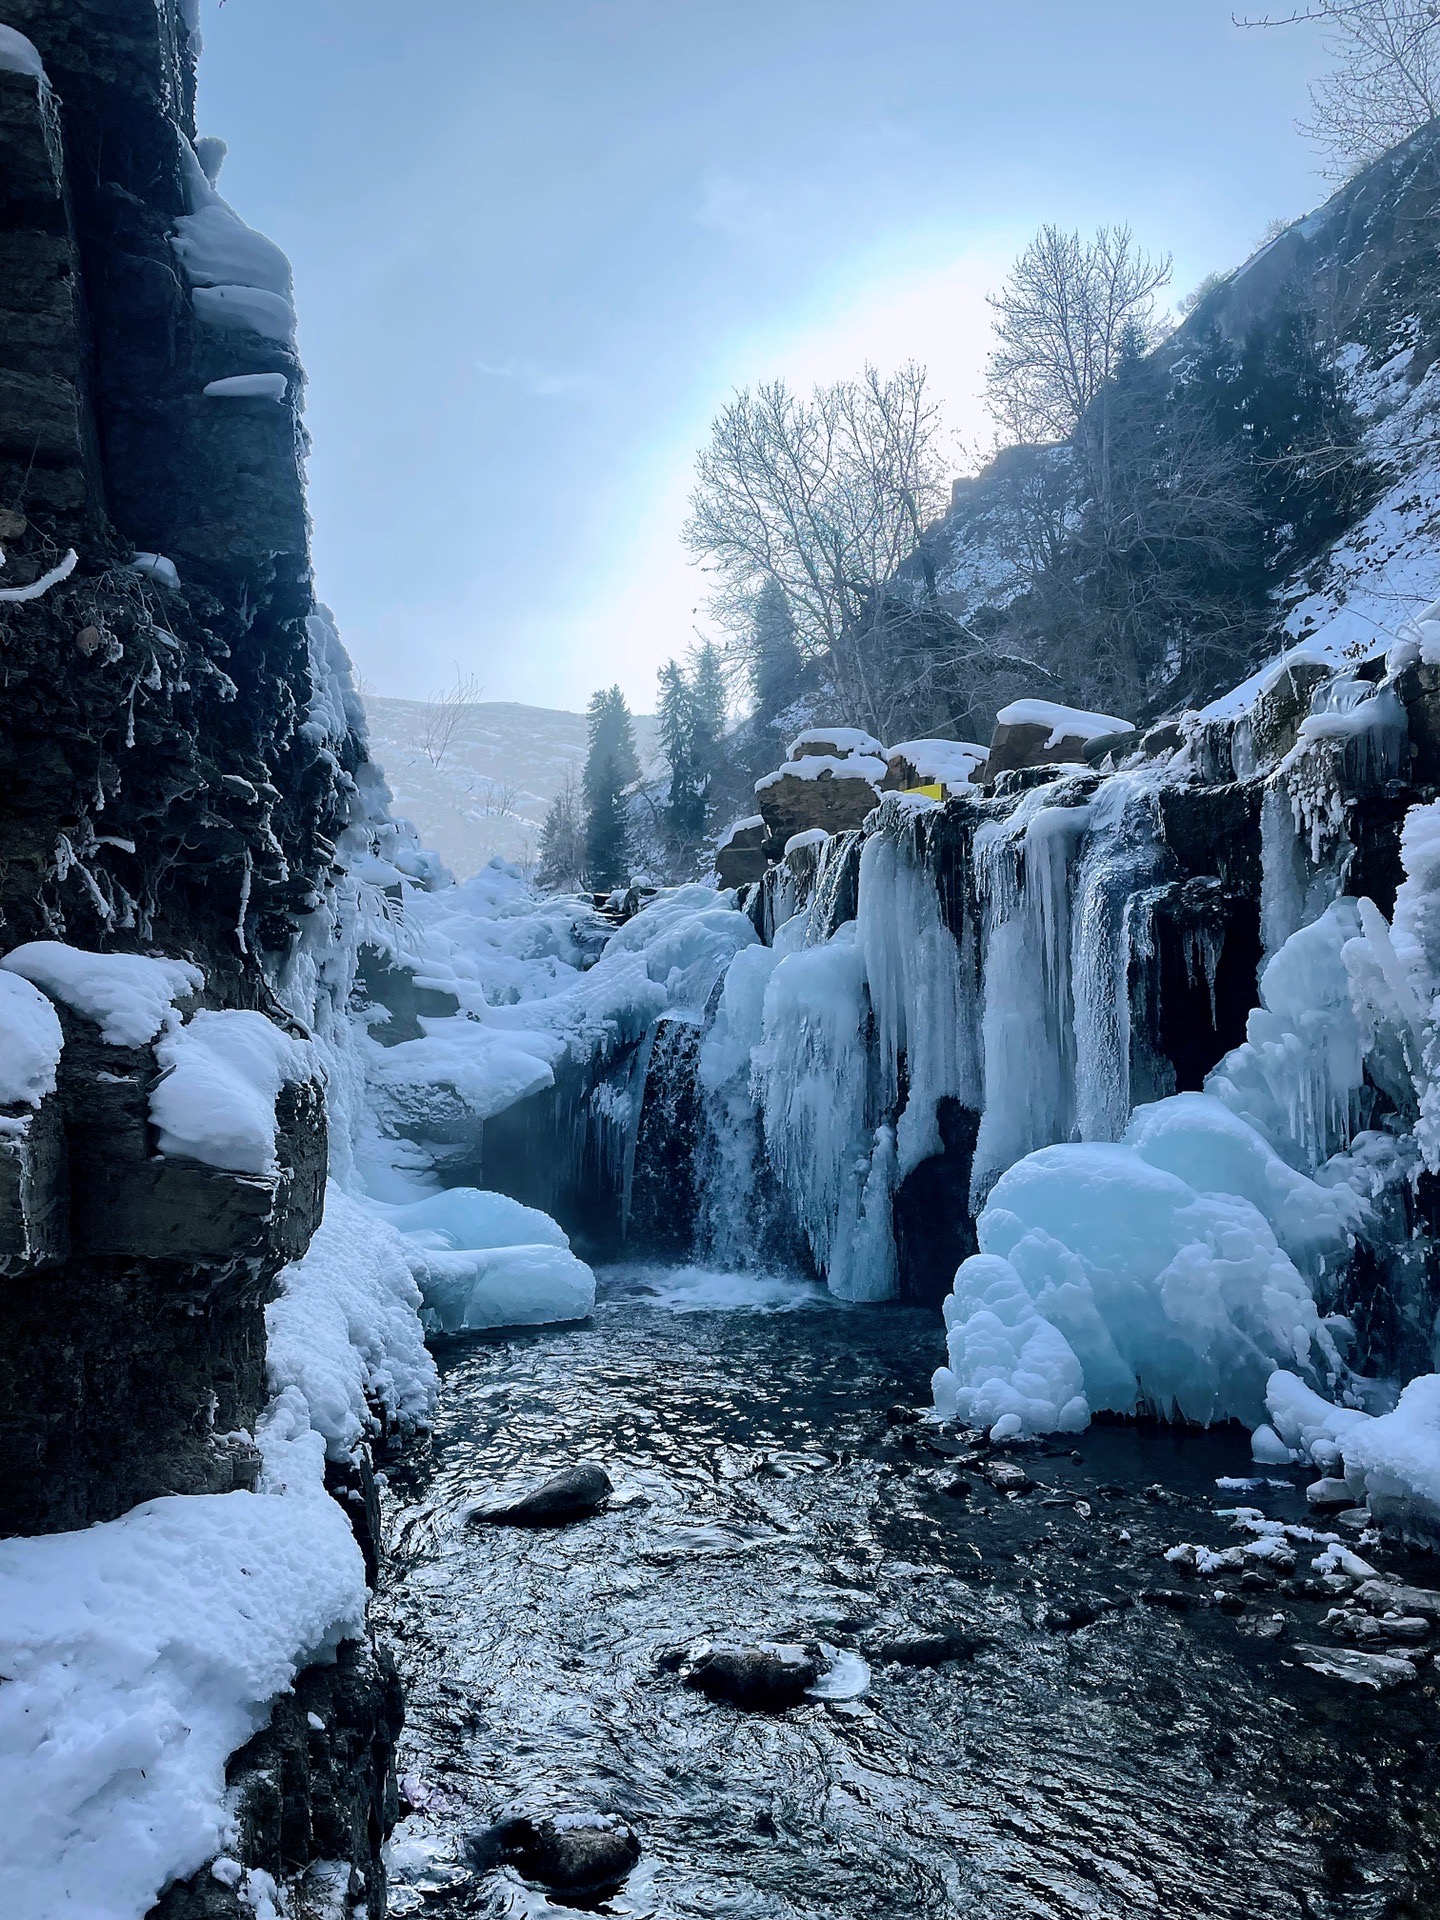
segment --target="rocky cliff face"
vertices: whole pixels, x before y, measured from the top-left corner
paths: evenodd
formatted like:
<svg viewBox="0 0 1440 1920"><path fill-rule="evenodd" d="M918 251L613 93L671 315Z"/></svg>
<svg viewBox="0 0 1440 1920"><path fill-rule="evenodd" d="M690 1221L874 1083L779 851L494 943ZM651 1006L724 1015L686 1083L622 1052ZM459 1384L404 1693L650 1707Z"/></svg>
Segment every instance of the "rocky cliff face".
<svg viewBox="0 0 1440 1920"><path fill-rule="evenodd" d="M359 785L373 778L335 667L339 644L312 596L303 477L302 376L294 347L288 266L221 201L197 156L193 115L197 9L187 0L9 0L0 34L0 808L0 951L47 940L94 952L182 957L203 973L205 1007L255 1010L296 1031L272 992L303 916L323 899L338 833L363 810ZM243 1437L266 1401L264 1309L282 1265L304 1251L320 1217L326 1166L325 1104L315 1080L286 1084L277 1102L277 1167L263 1174L230 1172L157 1150L150 1099L162 1071L152 1041L124 1045L78 1007L60 1005L65 1037L56 1086L35 1112L22 1102L0 1119L0 1533L39 1533L104 1521L155 1495L251 1486L259 1457ZM367 1648L351 1643L327 1726L356 1749L341 1763L299 1725L303 1765L274 1757L291 1736L277 1726L236 1767L283 1787L276 1815L246 1815L247 1865L294 1872L316 1857L349 1860L372 1913L384 1904L377 1849L386 1824L386 1771L397 1718L392 1686ZM174 1914L239 1912L235 1890L212 1881L163 1903ZM347 1809L321 1818L317 1784L335 1774L327 1793Z"/></svg>

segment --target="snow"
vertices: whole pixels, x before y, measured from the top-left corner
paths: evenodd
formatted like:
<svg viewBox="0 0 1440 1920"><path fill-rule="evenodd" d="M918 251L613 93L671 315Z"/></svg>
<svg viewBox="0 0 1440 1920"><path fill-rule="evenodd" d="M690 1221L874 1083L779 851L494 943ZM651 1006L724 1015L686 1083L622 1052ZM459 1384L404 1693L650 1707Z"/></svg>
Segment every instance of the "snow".
<svg viewBox="0 0 1440 1920"><path fill-rule="evenodd" d="M524 1033L505 1035L486 1025L464 1019L423 1018L424 1036L378 1051L369 1068L371 1086L399 1090L418 1085L450 1087L476 1118L483 1121L519 1101L554 1084L553 1064L562 1049L546 1035Z"/></svg>
<svg viewBox="0 0 1440 1920"><path fill-rule="evenodd" d="M270 372L230 376L208 382L203 389L204 396L212 398L233 399L261 398L281 402L286 398L289 381L283 372Z"/></svg>
<svg viewBox="0 0 1440 1920"><path fill-rule="evenodd" d="M13 604L29 602L40 598L54 586L69 578L78 563L78 557L74 549L70 549L58 564L26 586L0 588L0 603ZM0 565L4 557L0 556Z"/></svg>
<svg viewBox="0 0 1440 1920"><path fill-rule="evenodd" d="M21 73L45 81L46 77L40 54L31 41L13 27L0 24L0 70Z"/></svg>
<svg viewBox="0 0 1440 1920"><path fill-rule="evenodd" d="M366 1593L362 1557L340 1507L323 1492L321 1444L294 1403L282 1406L260 1437L275 1490L165 1497L143 1504L120 1519L77 1532L0 1542L0 1793L0 1911L30 1920L142 1920L166 1885L196 1871L235 1840L224 1775L227 1758L268 1721L271 1704L307 1665L331 1659L340 1641L364 1632Z"/></svg>
<svg viewBox="0 0 1440 1920"><path fill-rule="evenodd" d="M791 835L785 843L783 851L786 856L809 848L823 846L830 836L823 828L809 828Z"/></svg>
<svg viewBox="0 0 1440 1920"><path fill-rule="evenodd" d="M552 1218L503 1194L467 1187L455 1187L436 1192L411 1202L388 1205L376 1203L372 1210L405 1236L439 1235L441 1245L466 1248L492 1248L536 1244L569 1247L568 1237Z"/></svg>
<svg viewBox="0 0 1440 1920"><path fill-rule="evenodd" d="M0 1106L25 1104L38 1109L43 1099L55 1090L57 1070L63 1046L63 1032L51 1001L35 986L16 972L0 972Z"/></svg>
<svg viewBox="0 0 1440 1920"><path fill-rule="evenodd" d="M351 664L342 644L333 615L328 607L319 603L306 620L312 694L308 716L301 726L302 735L318 746L339 746L350 734L363 743L368 740L365 709L357 689Z"/></svg>
<svg viewBox="0 0 1440 1920"><path fill-rule="evenodd" d="M1261 695L1273 691L1295 666L1319 666L1332 670L1341 666L1343 655L1340 650L1320 640L1307 640L1288 648L1276 659L1265 664L1247 679L1214 700L1201 710L1198 716L1199 720L1235 719L1249 713Z"/></svg>
<svg viewBox="0 0 1440 1920"><path fill-rule="evenodd" d="M761 777L755 782L754 791L759 794L789 778L815 782L823 776L866 782L877 788L888 772L887 763L881 758L856 753L847 757L813 754L785 765Z"/></svg>
<svg viewBox="0 0 1440 1920"><path fill-rule="evenodd" d="M988 760L989 748L974 743L937 739L903 741L889 749L888 759L891 764L901 756L915 768L921 784L939 783L957 789L970 784L975 770Z"/></svg>
<svg viewBox="0 0 1440 1920"><path fill-rule="evenodd" d="M433 1326L447 1333L497 1327L572 1321L585 1318L594 1307L595 1285L593 1271L565 1247L544 1244L426 1253L421 1270L427 1317Z"/></svg>
<svg viewBox="0 0 1440 1920"><path fill-rule="evenodd" d="M152 579L173 590L179 590L180 582L178 572L173 562L166 556L149 552L137 552L129 565L129 570L144 577Z"/></svg>
<svg viewBox="0 0 1440 1920"><path fill-rule="evenodd" d="M1305 1458L1328 1474L1340 1469L1357 1503L1367 1500L1377 1525L1427 1547L1440 1544L1440 1373L1423 1374L1408 1382L1391 1411L1375 1415L1356 1407L1331 1404L1286 1370L1279 1370L1268 1383L1267 1406L1271 1421L1256 1434L1273 1432L1292 1457Z"/></svg>
<svg viewBox="0 0 1440 1920"><path fill-rule="evenodd" d="M150 1096L150 1114L162 1153L190 1158L218 1168L256 1175L273 1174L277 1169L275 1103L283 1085L299 1083L316 1076L318 1064L309 1043L294 1039L263 1014L253 1011L200 1009L187 1024L169 1029L155 1046L156 1058L164 1073Z"/></svg>
<svg viewBox="0 0 1440 1920"><path fill-rule="evenodd" d="M863 730L841 726L827 727L822 726L801 731L787 748L787 757L792 761L808 756L814 746L831 747L840 758L855 756L885 759L888 750L883 744Z"/></svg>
<svg viewBox="0 0 1440 1920"><path fill-rule="evenodd" d="M406 1241L377 1209L346 1194L332 1181L327 1188L323 1220L304 1256L283 1269L277 1282L281 1294L266 1309L268 1383L274 1395L294 1387L304 1399L312 1428L324 1438L328 1458L347 1461L378 1428L374 1408L382 1409L391 1430L410 1430L427 1425L438 1389L434 1363L424 1346L418 1314L421 1302Z"/></svg>
<svg viewBox="0 0 1440 1920"><path fill-rule="evenodd" d="M0 967L25 979L100 1027L101 1037L111 1045L142 1047L176 1019L174 1001L196 994L204 988L204 974L189 962L128 954L92 953L53 940L23 944L0 959Z"/></svg>
<svg viewBox="0 0 1440 1920"><path fill-rule="evenodd" d="M719 837L716 843L716 852L720 851L729 846L741 832L751 832L764 829L765 823L762 815L757 814L733 821Z"/></svg>
<svg viewBox="0 0 1440 1920"><path fill-rule="evenodd" d="M997 726L1043 726L1050 729L1045 744L1047 749L1056 747L1065 738L1094 739L1110 734L1133 731L1134 722L1113 716L1081 710L1043 700L1026 698L1011 703L997 713Z"/></svg>
<svg viewBox="0 0 1440 1920"><path fill-rule="evenodd" d="M294 346L295 313L289 300L278 294L244 285L214 285L193 287L191 298L198 318L204 324L217 328L244 329L286 346Z"/></svg>

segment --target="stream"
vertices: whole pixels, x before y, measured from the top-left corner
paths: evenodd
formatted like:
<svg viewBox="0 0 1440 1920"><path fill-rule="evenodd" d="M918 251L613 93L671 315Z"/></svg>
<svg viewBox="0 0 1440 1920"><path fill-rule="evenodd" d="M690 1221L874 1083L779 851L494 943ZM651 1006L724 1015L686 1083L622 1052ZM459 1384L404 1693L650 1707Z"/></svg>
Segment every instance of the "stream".
<svg viewBox="0 0 1440 1920"><path fill-rule="evenodd" d="M934 1311L843 1306L807 1282L612 1266L588 1322L438 1343L442 1396L434 1435L391 1466L385 1496L389 1556L375 1615L408 1691L400 1824L389 1849L394 1915L543 1915L574 1910L506 1868L471 1870L462 1836L509 1813L603 1812L624 1818L644 1849L625 1886L591 1911L661 1920L918 1920L931 1916L1351 1916L1371 1920L1440 1914L1440 1773L1433 1663L1412 1687L1380 1696L1301 1666L1295 1643L1325 1642L1326 1599L1305 1594L1306 1558L1291 1581L1253 1572L1226 1612L1209 1583L1166 1564L1164 1549L1183 1540L1230 1547L1237 1537L1218 1509L1243 1501L1278 1519L1307 1522L1303 1472L1254 1468L1245 1431L1098 1423L1079 1437L1000 1449L915 1424L944 1343ZM687 1647L706 1638L822 1643L838 1693L779 1714L743 1713L689 1689L677 1671ZM474 1511L582 1458L605 1465L616 1495L597 1517L542 1531L473 1524ZM880 1658L884 1645L936 1629L963 1634L969 1656L917 1667ZM1401 1549L1365 1550L1401 1578L1436 1585L1436 1565ZM1025 1488L998 1490L1006 1461L1024 1468Z"/></svg>

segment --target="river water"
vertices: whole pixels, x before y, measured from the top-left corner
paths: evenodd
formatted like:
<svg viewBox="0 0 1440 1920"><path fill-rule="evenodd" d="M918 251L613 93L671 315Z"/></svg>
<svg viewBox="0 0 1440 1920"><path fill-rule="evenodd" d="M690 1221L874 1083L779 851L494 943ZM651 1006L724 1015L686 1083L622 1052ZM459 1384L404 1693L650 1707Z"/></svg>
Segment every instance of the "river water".
<svg viewBox="0 0 1440 1920"><path fill-rule="evenodd" d="M600 1912L665 1920L928 1920L928 1916L1284 1916L1388 1920L1440 1914L1440 1768L1434 1675L1384 1697L1306 1671L1294 1646L1320 1639L1326 1603L1281 1586L1245 1593L1242 1614L1213 1605L1213 1584L1175 1574L1162 1551L1182 1539L1223 1547L1237 1538L1218 1509L1242 1500L1284 1520L1306 1518L1300 1483L1224 1491L1216 1479L1254 1476L1245 1433L1099 1424L1070 1444L970 1452L891 1411L924 1406L943 1340L933 1311L842 1307L805 1282L613 1267L588 1323L444 1343L435 1435L392 1468L386 1498L389 1558L376 1619L399 1661L409 1700L401 1763L408 1812L391 1845L391 1912L439 1917L571 1912L508 1869L470 1872L461 1836L509 1812L619 1814L642 1840L642 1863ZM686 1688L675 1669L687 1647L706 1638L802 1640L870 1660L868 1690L774 1714L743 1714ZM579 1458L604 1463L617 1495L599 1517L543 1532L474 1525L471 1512ZM972 1657L920 1669L872 1657L888 1639L959 1628L976 1644ZM1027 1490L995 1491L986 1475L1002 1457L1025 1466ZM1434 1584L1434 1564L1386 1551L1386 1568ZM840 1692L865 1684L854 1657L833 1661Z"/></svg>

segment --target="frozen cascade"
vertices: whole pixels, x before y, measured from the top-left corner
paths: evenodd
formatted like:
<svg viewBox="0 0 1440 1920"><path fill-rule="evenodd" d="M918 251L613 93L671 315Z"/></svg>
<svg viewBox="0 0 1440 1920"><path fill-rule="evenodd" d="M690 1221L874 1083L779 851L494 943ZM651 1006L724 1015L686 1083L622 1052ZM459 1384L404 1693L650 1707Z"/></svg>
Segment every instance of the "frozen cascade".
<svg viewBox="0 0 1440 1920"><path fill-rule="evenodd" d="M868 1035L870 1016L864 961L855 922L847 922L827 942L782 955L765 992L761 1041L753 1056L753 1075L760 1099L767 1154L818 1267L837 1296L853 1299L885 1298L893 1291L893 1251L889 1250L888 1211L874 1182L885 1181L894 1142L870 1166L877 1143L878 1112ZM875 1261L877 1240L886 1251Z"/></svg>
<svg viewBox="0 0 1440 1920"><path fill-rule="evenodd" d="M949 1097L978 1108L982 1078L977 1029L978 977L971 926L968 954L942 921L934 877L926 868L913 822L902 821L898 830L881 831L866 840L860 862L858 931L877 1034L883 1103L900 1112L895 1132L898 1172L902 1176L942 1148L937 1117L940 1100ZM906 1087L901 1104L902 1060Z"/></svg>
<svg viewBox="0 0 1440 1920"><path fill-rule="evenodd" d="M1347 1144L1365 1120L1365 1062L1344 954L1347 943L1362 934L1360 910L1355 901L1341 897L1311 924L1294 933L1264 967L1259 986L1261 1004L1249 1017L1246 1042L1221 1061L1206 1083L1210 1091L1260 1132L1287 1161L1310 1173Z"/></svg>
<svg viewBox="0 0 1440 1920"><path fill-rule="evenodd" d="M1076 1129L1083 1140L1115 1140L1123 1133L1131 1111L1129 970L1135 947L1148 931L1144 923L1144 891L1160 877L1166 860L1154 816L1153 776L1121 776L1109 783L1096 797L1076 885L1073 975L1075 1045Z"/></svg>
<svg viewBox="0 0 1440 1920"><path fill-rule="evenodd" d="M984 823L974 837L975 880L984 915L982 1048L984 1060L984 1101L972 1175L972 1194L982 1197L1006 1168L1035 1148L1069 1137L1075 1121L1075 1029L1071 982L1072 873L1092 816L1088 801L1094 782L1061 782L1026 795L1008 821Z"/></svg>

